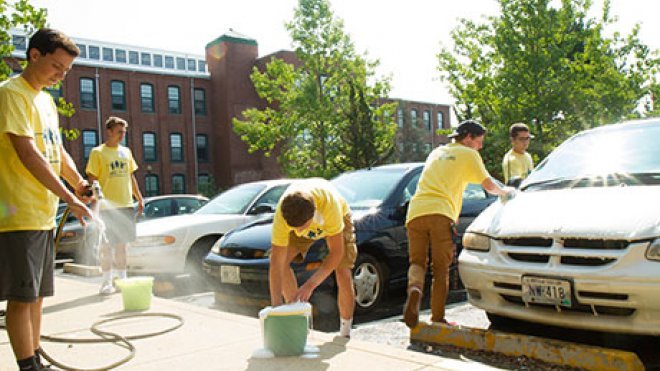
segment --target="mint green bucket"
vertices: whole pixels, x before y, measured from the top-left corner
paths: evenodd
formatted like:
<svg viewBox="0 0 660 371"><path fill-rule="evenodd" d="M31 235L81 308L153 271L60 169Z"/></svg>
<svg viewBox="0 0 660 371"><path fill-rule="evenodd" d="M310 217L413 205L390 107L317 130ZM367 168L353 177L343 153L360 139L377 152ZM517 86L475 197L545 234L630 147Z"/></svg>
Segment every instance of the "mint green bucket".
<svg viewBox="0 0 660 371"><path fill-rule="evenodd" d="M264 343L264 348L268 349L276 356L298 356L304 353L311 320L311 305L308 303L293 303L272 308L268 307L259 312Z"/></svg>
<svg viewBox="0 0 660 371"><path fill-rule="evenodd" d="M147 276L138 276L124 279L120 279L116 281L117 286L120 288L123 301L123 306L125 311L139 311L148 310L151 304L153 283L154 278Z"/></svg>

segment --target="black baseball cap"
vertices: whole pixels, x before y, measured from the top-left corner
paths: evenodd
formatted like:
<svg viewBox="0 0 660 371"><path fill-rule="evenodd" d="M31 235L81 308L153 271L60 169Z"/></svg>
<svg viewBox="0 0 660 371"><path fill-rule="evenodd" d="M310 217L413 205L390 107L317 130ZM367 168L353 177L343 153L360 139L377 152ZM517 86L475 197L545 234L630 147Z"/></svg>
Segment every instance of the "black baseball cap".
<svg viewBox="0 0 660 371"><path fill-rule="evenodd" d="M480 136L485 134L487 130L483 125L474 120L469 119L461 122L447 138L454 138L466 134L471 134L475 136Z"/></svg>

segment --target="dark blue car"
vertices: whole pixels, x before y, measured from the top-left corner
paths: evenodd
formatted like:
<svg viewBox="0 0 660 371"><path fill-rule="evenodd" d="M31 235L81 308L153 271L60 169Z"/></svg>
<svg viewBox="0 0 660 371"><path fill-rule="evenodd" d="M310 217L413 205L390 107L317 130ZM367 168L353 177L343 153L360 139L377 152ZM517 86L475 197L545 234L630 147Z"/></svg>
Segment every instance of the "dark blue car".
<svg viewBox="0 0 660 371"><path fill-rule="evenodd" d="M375 308L389 290L404 289L407 281L408 257L408 243L404 224L409 201L414 193L423 167L423 163L387 165L344 173L331 181L347 201L352 209L359 255L355 264L353 276L356 293L356 312L361 313L368 312ZM204 260L204 269L212 278L214 291L260 299L269 299L268 275L269 257L271 245L272 217L239 227L228 233L216 243ZM480 185L469 185L464 194L464 201L458 228L461 234L473 219L497 198L487 194ZM300 284L310 277L327 253L324 240L318 240L311 248L304 261L294 262L292 266ZM315 296L318 292L336 290L334 279L331 275L316 291Z"/></svg>

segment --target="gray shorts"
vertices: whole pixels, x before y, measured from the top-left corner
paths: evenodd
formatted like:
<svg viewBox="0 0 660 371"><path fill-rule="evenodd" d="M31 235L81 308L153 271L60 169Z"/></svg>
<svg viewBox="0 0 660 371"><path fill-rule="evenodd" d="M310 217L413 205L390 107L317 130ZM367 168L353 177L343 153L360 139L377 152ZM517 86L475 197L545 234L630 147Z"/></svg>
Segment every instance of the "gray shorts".
<svg viewBox="0 0 660 371"><path fill-rule="evenodd" d="M136 237L136 229L135 210L132 208L117 208L115 209L109 209L101 210L99 216L104 223L106 228L105 233L109 244L115 244L128 243L134 241Z"/></svg>
<svg viewBox="0 0 660 371"><path fill-rule="evenodd" d="M34 302L40 297L54 296L54 251L53 230L46 231L22 231L0 232L0 301L9 300L23 302Z"/></svg>

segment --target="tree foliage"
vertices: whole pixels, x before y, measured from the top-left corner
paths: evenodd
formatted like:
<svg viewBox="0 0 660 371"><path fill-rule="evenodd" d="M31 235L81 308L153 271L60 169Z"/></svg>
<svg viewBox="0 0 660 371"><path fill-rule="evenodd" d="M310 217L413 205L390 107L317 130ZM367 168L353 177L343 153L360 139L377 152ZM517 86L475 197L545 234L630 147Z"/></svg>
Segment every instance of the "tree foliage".
<svg viewBox="0 0 660 371"><path fill-rule="evenodd" d="M243 111L243 120L234 119L234 130L248 145L250 151L262 150L269 156L276 149L279 153L279 161L285 174L292 177L320 176L328 178L346 170L383 163L392 151L394 135L396 128L391 119L395 104L383 104L381 98L387 95L390 88L388 79L376 79L373 72L378 63L357 54L349 37L343 30L343 21L334 18L328 0L300 0L292 21L286 24L300 65L296 67L274 57L266 66L264 71L254 68L251 76L256 92L268 104L264 109L253 108Z"/></svg>
<svg viewBox="0 0 660 371"><path fill-rule="evenodd" d="M483 122L489 129L486 146L482 152L490 171L497 176L501 173L500 162L509 145L507 134L508 128L513 122L526 122L536 137L529 149L537 160L546 156L553 148L575 132L647 113L639 110L639 102L649 95L655 86L655 74L659 59L638 38L639 26L635 26L627 37L615 32L609 37L606 29L617 21L609 13L609 0L605 1L602 14L598 19L587 16L592 3L588 0L563 0L559 3L551 0L499 0L501 15L487 18L481 24L464 18L452 33L453 51L444 47L439 55L439 69L456 101L456 114L459 120L475 118Z"/></svg>

